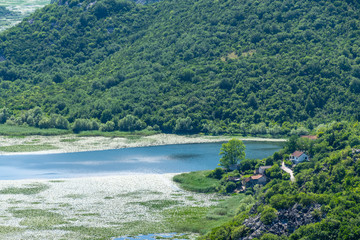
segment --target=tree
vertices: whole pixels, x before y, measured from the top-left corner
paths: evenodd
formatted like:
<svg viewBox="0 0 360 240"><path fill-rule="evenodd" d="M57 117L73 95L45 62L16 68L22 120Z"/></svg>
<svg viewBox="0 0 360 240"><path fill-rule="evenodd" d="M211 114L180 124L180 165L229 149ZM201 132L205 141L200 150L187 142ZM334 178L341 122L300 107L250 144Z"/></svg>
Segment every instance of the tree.
<svg viewBox="0 0 360 240"><path fill-rule="evenodd" d="M236 188L236 184L233 182L228 182L225 187L225 189L226 193L230 193L234 192L234 191Z"/></svg>
<svg viewBox="0 0 360 240"><path fill-rule="evenodd" d="M360 80L355 78L350 82L350 91L354 93L360 93Z"/></svg>
<svg viewBox="0 0 360 240"><path fill-rule="evenodd" d="M61 83L64 82L65 79L64 78L61 74L57 73L56 73L53 78L53 82L57 83Z"/></svg>
<svg viewBox="0 0 360 240"><path fill-rule="evenodd" d="M98 3L97 3L94 8L94 14L98 19L101 18L106 17L108 13L108 9L107 8L102 2Z"/></svg>
<svg viewBox="0 0 360 240"><path fill-rule="evenodd" d="M10 115L7 108L3 108L1 109L0 110L0 124L1 124L5 123L7 119L8 119Z"/></svg>
<svg viewBox="0 0 360 240"><path fill-rule="evenodd" d="M294 135L290 137L286 144L286 147L289 153L290 151L291 153L295 151L297 148L297 142L299 138L299 136L295 135Z"/></svg>
<svg viewBox="0 0 360 240"><path fill-rule="evenodd" d="M195 74L191 69L186 69L182 70L179 74L179 78L180 80L189 82L191 81Z"/></svg>
<svg viewBox="0 0 360 240"><path fill-rule="evenodd" d="M248 106L253 108L254 109L258 109L258 102L256 96L253 94L251 94L248 100Z"/></svg>
<svg viewBox="0 0 360 240"><path fill-rule="evenodd" d="M39 128L49 128L54 127L51 125L51 121L50 118L46 117L43 117L39 122L38 124Z"/></svg>
<svg viewBox="0 0 360 240"><path fill-rule="evenodd" d="M240 162L240 161L245 159L245 146L241 140L236 139L232 139L227 143L222 144L222 146L220 150L220 155L223 155L220 159L220 165L226 168L228 168L232 165L241 163Z"/></svg>
<svg viewBox="0 0 360 240"><path fill-rule="evenodd" d="M136 117L132 115L127 115L127 116L121 119L118 124L121 131L128 131L141 130L145 128L146 128L146 123Z"/></svg>
<svg viewBox="0 0 360 240"><path fill-rule="evenodd" d="M100 131L107 132L109 132L114 131L115 127L115 123L112 121L107 121L105 125L104 123L100 128Z"/></svg>
<svg viewBox="0 0 360 240"><path fill-rule="evenodd" d="M180 118L176 120L175 130L177 133L181 133L190 132L192 129L192 119L189 117L185 118Z"/></svg>
<svg viewBox="0 0 360 240"><path fill-rule="evenodd" d="M66 118L62 116L58 116L55 121L55 127L61 129L68 129L69 127L69 122Z"/></svg>
<svg viewBox="0 0 360 240"><path fill-rule="evenodd" d="M105 123L111 120L113 116L111 110L109 109L105 109L102 113L100 119L102 123Z"/></svg>

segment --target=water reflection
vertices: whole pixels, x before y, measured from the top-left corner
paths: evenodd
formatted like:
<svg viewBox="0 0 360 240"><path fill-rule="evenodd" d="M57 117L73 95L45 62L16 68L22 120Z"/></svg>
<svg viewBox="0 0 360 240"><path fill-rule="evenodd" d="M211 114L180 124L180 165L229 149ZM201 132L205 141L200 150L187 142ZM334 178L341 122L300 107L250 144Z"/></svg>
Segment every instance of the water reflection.
<svg viewBox="0 0 360 240"><path fill-rule="evenodd" d="M200 156L200 154L175 154L171 155L167 158L172 159L176 159L174 160L181 159L183 160L195 158Z"/></svg>

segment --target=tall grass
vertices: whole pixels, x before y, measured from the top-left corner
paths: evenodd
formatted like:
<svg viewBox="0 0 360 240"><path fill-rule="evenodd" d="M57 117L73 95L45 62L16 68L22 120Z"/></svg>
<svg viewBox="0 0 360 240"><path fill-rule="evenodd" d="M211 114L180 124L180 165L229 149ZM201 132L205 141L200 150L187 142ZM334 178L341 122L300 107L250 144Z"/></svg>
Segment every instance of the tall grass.
<svg viewBox="0 0 360 240"><path fill-rule="evenodd" d="M25 187L11 187L0 190L0 194L17 194L32 195L37 194L48 189L49 187L48 185L40 183L35 183L31 184L25 185Z"/></svg>
<svg viewBox="0 0 360 240"><path fill-rule="evenodd" d="M168 225L171 231L178 232L190 232L204 234L208 232L212 229L232 220L234 216L239 213L239 207L242 203L247 204L247 208L251 207L255 201L251 196L247 196L243 194L239 194L230 197L222 201L215 206L211 207L176 207L169 209L165 209L162 213Z"/></svg>
<svg viewBox="0 0 360 240"><path fill-rule="evenodd" d="M0 147L0 151L7 152L29 152L42 151L58 149L58 148L52 145L47 144L39 145L29 145L23 144L25 145L20 145L4 146Z"/></svg>
<svg viewBox="0 0 360 240"><path fill-rule="evenodd" d="M111 132L93 131L83 131L78 134L77 135L81 137L84 136L84 137L91 136L95 136L114 137L120 137L132 139L135 138L139 138L143 136L148 136L153 135L159 133L159 131L150 131L145 129L145 130L131 132L115 131Z"/></svg>
<svg viewBox="0 0 360 240"><path fill-rule="evenodd" d="M185 190L203 193L207 193L216 192L217 188L221 186L220 181L216 179L205 177L212 171L210 170L206 170L204 171L200 171L187 173L183 173L179 175L174 176L173 180L181 185L179 186Z"/></svg>
<svg viewBox="0 0 360 240"><path fill-rule="evenodd" d="M13 136L17 137L34 135L51 136L70 134L74 134L72 130L68 130L52 128L48 129L43 129L27 126L15 126L4 124L0 124L0 135L7 136ZM111 132L93 131L82 131L76 135L82 137L92 136L115 137L122 137L130 139L134 139L139 138L144 136L148 136L160 133L159 131L151 131L146 129L144 130L131 132L115 131ZM75 141L77 140L72 140Z"/></svg>
<svg viewBox="0 0 360 240"><path fill-rule="evenodd" d="M17 210L13 209L9 211L14 215L12 216L19 218L23 218L20 223L20 225L23 225L37 230L42 229L48 229L55 225L58 225L66 223L62 215L54 212L46 211L48 210L36 209L25 209Z"/></svg>
<svg viewBox="0 0 360 240"><path fill-rule="evenodd" d="M0 124L0 135L9 136L21 136L36 135L51 136L58 135L62 135L71 133L71 131L69 130L57 129L53 128L49 129L42 129L33 127L23 126L13 126L5 124Z"/></svg>

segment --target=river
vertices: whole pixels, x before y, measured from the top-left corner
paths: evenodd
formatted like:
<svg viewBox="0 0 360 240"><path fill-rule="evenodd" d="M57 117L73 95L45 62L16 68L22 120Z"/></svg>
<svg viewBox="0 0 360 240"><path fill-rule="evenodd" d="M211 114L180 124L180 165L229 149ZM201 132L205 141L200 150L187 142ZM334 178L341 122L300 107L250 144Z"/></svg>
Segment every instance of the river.
<svg viewBox="0 0 360 240"><path fill-rule="evenodd" d="M68 178L90 176L98 176L120 174L147 173L175 173L210 169L214 169L219 163L221 143L204 143L200 144L185 144L144 147L97 151L72 153L20 155L0 156L0 180L30 179L39 178L46 178L50 179L59 178ZM264 158L271 155L283 147L281 143L265 142L248 142L244 141L246 148L246 158Z"/></svg>

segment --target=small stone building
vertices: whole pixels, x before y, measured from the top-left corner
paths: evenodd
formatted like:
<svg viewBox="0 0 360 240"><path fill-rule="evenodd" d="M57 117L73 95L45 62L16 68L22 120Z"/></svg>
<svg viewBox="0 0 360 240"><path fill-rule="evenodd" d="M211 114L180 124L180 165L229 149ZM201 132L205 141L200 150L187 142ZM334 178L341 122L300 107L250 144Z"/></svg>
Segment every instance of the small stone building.
<svg viewBox="0 0 360 240"><path fill-rule="evenodd" d="M261 166L253 172L256 174L259 174L266 175L265 172L266 170L272 167L273 166Z"/></svg>
<svg viewBox="0 0 360 240"><path fill-rule="evenodd" d="M250 177L244 179L242 183L242 185L247 187L251 187L257 184L261 184L262 185L266 184L266 176L261 174L256 174L258 175L254 175Z"/></svg>

